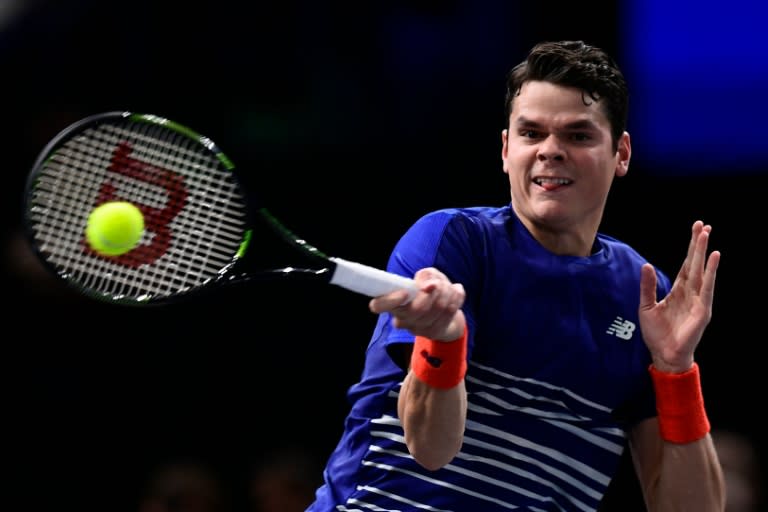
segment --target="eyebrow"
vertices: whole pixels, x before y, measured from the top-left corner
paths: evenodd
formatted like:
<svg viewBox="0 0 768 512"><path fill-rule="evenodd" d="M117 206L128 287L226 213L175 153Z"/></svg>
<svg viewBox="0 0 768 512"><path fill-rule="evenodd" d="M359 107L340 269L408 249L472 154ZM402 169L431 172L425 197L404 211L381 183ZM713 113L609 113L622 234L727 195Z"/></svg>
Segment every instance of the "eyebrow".
<svg viewBox="0 0 768 512"><path fill-rule="evenodd" d="M597 129L595 123L590 120L581 119L566 124L563 128L567 130ZM515 120L515 125L520 128L537 128L541 126L541 124L535 121L529 119L523 116L521 116Z"/></svg>

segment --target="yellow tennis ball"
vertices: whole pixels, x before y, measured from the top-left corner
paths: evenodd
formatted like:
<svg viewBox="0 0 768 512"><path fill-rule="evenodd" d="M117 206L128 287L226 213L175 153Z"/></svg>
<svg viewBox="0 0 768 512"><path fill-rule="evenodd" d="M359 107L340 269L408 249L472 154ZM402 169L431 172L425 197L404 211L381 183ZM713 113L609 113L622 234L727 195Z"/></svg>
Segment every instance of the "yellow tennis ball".
<svg viewBox="0 0 768 512"><path fill-rule="evenodd" d="M139 208L130 202L122 201L110 201L102 204L95 208L89 215L85 232L87 241L93 250L100 254L110 256L117 256L128 252L137 246L144 232L144 217Z"/></svg>

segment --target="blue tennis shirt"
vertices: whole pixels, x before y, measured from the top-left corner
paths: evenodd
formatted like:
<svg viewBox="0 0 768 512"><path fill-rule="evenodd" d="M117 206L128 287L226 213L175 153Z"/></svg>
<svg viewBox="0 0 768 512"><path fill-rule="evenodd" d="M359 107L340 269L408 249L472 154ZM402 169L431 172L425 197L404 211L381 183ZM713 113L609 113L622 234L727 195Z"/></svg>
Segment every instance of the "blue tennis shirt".
<svg viewBox="0 0 768 512"><path fill-rule="evenodd" d="M418 269L434 266L465 287L467 296L464 308L469 328L467 376L468 410L463 447L454 459L438 471L425 470L409 455L397 415L397 400L407 361L397 359L399 344L414 342L412 333L392 327L390 315L381 314L370 340L361 379L348 390L351 407L340 440L324 471L324 482L308 512L367 510L390 511L422 510L429 511L596 511L627 445L627 430L639 420L655 415L655 399L648 371L650 356L642 338L638 321L640 268L647 261L628 245L599 233L590 257L561 256L549 252L532 237L509 206L445 209L429 213L418 220L397 243L388 263L388 270L411 278ZM671 287L669 278L658 270L658 297L664 297Z"/></svg>

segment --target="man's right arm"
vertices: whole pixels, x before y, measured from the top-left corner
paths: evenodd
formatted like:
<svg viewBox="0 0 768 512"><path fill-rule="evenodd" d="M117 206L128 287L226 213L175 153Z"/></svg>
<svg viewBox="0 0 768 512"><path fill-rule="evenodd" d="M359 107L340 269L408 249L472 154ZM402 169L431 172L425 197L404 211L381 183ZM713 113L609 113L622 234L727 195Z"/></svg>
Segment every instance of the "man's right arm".
<svg viewBox="0 0 768 512"><path fill-rule="evenodd" d="M416 336L408 371L401 387L398 403L398 415L404 430L406 446L416 461L427 469L437 470L452 460L461 448L464 433L467 405L464 375L466 370L467 336L466 318L461 308L465 298L464 286L450 282L443 273L433 268L419 270L414 277L419 291L411 301L404 304L407 294L398 291L370 300L370 310L375 313L391 313L395 327L407 329Z"/></svg>

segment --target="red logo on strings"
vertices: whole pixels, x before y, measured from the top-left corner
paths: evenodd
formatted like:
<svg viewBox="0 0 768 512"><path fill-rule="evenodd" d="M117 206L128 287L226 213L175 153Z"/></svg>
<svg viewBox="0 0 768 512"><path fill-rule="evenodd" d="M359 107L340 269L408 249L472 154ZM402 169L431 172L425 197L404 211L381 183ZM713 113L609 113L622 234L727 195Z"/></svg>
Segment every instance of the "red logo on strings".
<svg viewBox="0 0 768 512"><path fill-rule="evenodd" d="M92 250L84 238L83 242L86 252L122 265L134 268L144 264L151 264L166 253L171 243L171 232L168 224L178 215L186 203L187 195L183 177L175 172L137 159L129 156L133 149L128 142L120 142L114 151L107 172L117 174L157 186L165 190L167 197L165 208L158 208L130 201L138 207L144 216L145 230L152 233L151 241L137 246L127 253L117 256L103 256ZM118 188L109 175L102 184L94 207L109 201L129 201L118 196Z"/></svg>

